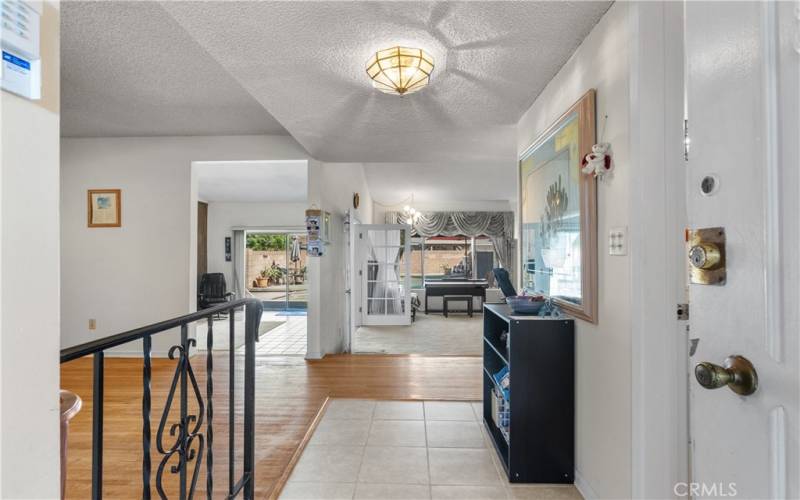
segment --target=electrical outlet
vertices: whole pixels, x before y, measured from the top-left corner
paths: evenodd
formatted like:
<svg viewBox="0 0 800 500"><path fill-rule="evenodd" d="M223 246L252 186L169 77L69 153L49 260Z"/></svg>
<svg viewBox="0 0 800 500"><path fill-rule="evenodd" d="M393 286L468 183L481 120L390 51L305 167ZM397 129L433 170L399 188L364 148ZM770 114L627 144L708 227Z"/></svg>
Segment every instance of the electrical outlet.
<svg viewBox="0 0 800 500"><path fill-rule="evenodd" d="M627 255L627 227L614 227L609 230L608 241L609 255L616 256L622 256Z"/></svg>
<svg viewBox="0 0 800 500"><path fill-rule="evenodd" d="M89 319L89 326L88 324L89 330L95 330L96 328L96 319Z"/></svg>

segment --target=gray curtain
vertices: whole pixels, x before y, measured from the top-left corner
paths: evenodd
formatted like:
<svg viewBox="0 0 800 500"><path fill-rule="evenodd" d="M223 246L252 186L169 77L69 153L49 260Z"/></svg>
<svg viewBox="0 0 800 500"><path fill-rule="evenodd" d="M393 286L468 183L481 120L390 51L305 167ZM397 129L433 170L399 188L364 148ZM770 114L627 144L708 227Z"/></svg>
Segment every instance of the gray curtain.
<svg viewBox="0 0 800 500"><path fill-rule="evenodd" d="M513 212L422 212L418 222L414 224L412 234L423 237L463 235L469 237L488 236L491 240L501 268L507 269L513 281L514 273L515 254L516 241L514 237L514 219ZM386 212L385 219L387 224L406 223L401 212Z"/></svg>
<svg viewBox="0 0 800 500"><path fill-rule="evenodd" d="M422 212L418 222L414 225L412 234L425 237L430 237L439 235L448 236L461 235L469 237L483 236L513 238L513 212ZM387 212L385 217L387 224L405 223L401 212Z"/></svg>
<svg viewBox="0 0 800 500"><path fill-rule="evenodd" d="M245 297L246 283L243 289L242 287L245 277L245 263L243 258L245 245L245 239L244 230L233 230L232 259L232 288L236 299Z"/></svg>

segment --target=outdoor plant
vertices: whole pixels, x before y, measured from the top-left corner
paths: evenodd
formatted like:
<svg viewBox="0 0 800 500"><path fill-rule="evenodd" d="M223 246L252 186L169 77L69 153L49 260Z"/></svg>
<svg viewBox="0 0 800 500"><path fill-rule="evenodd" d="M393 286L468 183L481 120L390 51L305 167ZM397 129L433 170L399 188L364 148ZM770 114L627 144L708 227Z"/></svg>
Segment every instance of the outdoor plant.
<svg viewBox="0 0 800 500"><path fill-rule="evenodd" d="M282 270L277 266L273 264L267 271L267 275L266 277L275 283L279 283L280 279L282 278L283 274Z"/></svg>

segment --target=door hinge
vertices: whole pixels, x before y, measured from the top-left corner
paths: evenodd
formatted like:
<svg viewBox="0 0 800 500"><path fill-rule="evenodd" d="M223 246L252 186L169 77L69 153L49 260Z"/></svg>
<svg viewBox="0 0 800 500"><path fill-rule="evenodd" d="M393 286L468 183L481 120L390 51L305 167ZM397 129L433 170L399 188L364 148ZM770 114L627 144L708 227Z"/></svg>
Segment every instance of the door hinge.
<svg viewBox="0 0 800 500"><path fill-rule="evenodd" d="M362 276L363 274L362 270L359 270L358 272L359 276Z"/></svg>
<svg viewBox="0 0 800 500"><path fill-rule="evenodd" d="M684 119L684 160L688 162L689 156L689 152L691 140L689 134L688 119Z"/></svg>
<svg viewBox="0 0 800 500"><path fill-rule="evenodd" d="M677 319L682 321L689 320L689 303L678 303L676 310Z"/></svg>
<svg viewBox="0 0 800 500"><path fill-rule="evenodd" d="M358 311L359 309L359 312L362 312L362 307L359 307Z"/></svg>
<svg viewBox="0 0 800 500"><path fill-rule="evenodd" d="M359 233L359 239L363 239L363 233Z"/></svg>

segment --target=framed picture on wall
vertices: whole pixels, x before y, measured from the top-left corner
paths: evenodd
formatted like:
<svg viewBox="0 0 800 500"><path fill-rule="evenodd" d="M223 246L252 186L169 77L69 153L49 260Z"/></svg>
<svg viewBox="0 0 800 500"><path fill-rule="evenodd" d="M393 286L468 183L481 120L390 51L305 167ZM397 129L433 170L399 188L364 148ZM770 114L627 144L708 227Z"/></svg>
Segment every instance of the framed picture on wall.
<svg viewBox="0 0 800 500"><path fill-rule="evenodd" d="M88 216L88 227L94 228L111 227L121 227L121 189L90 189L87 194Z"/></svg>
<svg viewBox="0 0 800 500"><path fill-rule="evenodd" d="M519 166L522 284L526 292L548 296L568 313L593 323L597 321L597 219L596 179L581 172L581 159L590 152L595 140L595 91L590 90L537 138L521 156Z"/></svg>

